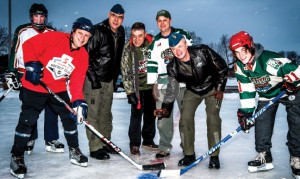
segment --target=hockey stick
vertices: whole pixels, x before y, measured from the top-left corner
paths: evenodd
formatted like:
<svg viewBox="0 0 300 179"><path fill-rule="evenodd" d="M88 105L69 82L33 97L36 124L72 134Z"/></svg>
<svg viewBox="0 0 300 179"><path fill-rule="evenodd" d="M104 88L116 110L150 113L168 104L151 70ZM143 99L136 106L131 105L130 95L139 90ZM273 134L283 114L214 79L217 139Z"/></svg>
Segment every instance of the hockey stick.
<svg viewBox="0 0 300 179"><path fill-rule="evenodd" d="M203 155L196 159L196 161L189 165L184 168L180 169L169 170L165 169L166 170L160 170L157 175L159 177L169 177L178 176L182 175L188 171L193 167L195 166L201 161L208 156L214 152L218 149L230 139L234 136L239 132L241 131L241 127L240 125L237 129L228 135L224 138L218 143L205 153ZM280 93L267 104L261 109L251 117L247 120L254 122L256 118L262 114L265 111L273 104L279 100L286 92L287 91L281 91Z"/></svg>
<svg viewBox="0 0 300 179"><path fill-rule="evenodd" d="M137 163L124 153L121 151L122 150L106 138L100 133L87 121L83 121L84 124L100 138L107 144L111 147L117 152L124 158L139 169L142 170L158 170L163 169L166 167L165 163L158 163L145 165L141 165ZM76 116L76 112L62 99L49 88L44 82L40 81L41 86L42 86L51 94L60 102L72 113Z"/></svg>
<svg viewBox="0 0 300 179"><path fill-rule="evenodd" d="M13 87L9 88L0 98L0 102L4 99L13 88Z"/></svg>
<svg viewBox="0 0 300 179"><path fill-rule="evenodd" d="M139 70L139 66L138 62L139 62L137 55L137 52L135 47L133 47L134 49L133 51L134 55L133 59L134 67L134 87L135 91L138 101L138 103L136 107L139 111L141 108L140 96L139 89L139 78L138 74Z"/></svg>

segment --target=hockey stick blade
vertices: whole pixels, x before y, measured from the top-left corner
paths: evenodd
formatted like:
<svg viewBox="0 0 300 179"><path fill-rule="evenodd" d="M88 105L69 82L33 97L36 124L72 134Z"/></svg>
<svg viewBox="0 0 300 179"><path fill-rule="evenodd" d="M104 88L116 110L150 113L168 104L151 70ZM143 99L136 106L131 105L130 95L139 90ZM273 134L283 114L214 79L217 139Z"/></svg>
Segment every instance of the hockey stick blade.
<svg viewBox="0 0 300 179"><path fill-rule="evenodd" d="M124 153L121 151L122 150L106 138L100 133L87 121L83 121L84 124L96 135L103 141L117 152L124 158L139 169L142 170L158 170L163 169L166 167L165 163L159 163L144 165L137 164L136 162ZM40 81L41 86L42 86L61 103L64 104L65 108L75 115L76 115L76 112L62 99L49 88L44 82Z"/></svg>
<svg viewBox="0 0 300 179"><path fill-rule="evenodd" d="M218 149L230 139L234 136L239 132L241 131L241 126L239 126L239 127L229 134L218 143L209 150L204 154L198 158L197 157L196 161L189 165L184 168L180 169L166 170L160 170L157 175L159 177L171 177L178 176L182 175L188 171L193 167L195 166L201 161L208 156L214 152ZM251 117L250 116L249 120L254 122L256 118L262 114L265 111L273 104L279 100L284 94L285 96L286 91L282 91L267 104L257 112Z"/></svg>
<svg viewBox="0 0 300 179"><path fill-rule="evenodd" d="M154 164L142 165L143 170L158 170L165 169L166 168L166 164L164 163L158 163Z"/></svg>

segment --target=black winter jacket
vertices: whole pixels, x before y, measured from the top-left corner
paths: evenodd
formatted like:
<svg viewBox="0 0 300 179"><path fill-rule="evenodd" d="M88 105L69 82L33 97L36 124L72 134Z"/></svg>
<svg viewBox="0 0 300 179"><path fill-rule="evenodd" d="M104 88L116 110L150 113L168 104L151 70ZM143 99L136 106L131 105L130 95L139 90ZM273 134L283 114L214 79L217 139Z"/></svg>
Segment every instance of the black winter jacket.
<svg viewBox="0 0 300 179"><path fill-rule="evenodd" d="M186 73L179 59L174 58L167 66L168 75L172 78L175 78L178 82L182 82L186 83L186 88L197 94L203 95L207 93L213 89L224 92L227 80L228 71L228 67L224 59L214 51L206 45L202 45L198 46L191 46L187 48L190 54L190 63L192 71L192 74Z"/></svg>
<svg viewBox="0 0 300 179"><path fill-rule="evenodd" d="M100 88L101 86L100 82L111 82L112 79L115 82L117 78L120 73L120 65L123 47L125 42L125 33L123 25L119 27L116 33L112 31L109 25L108 18L102 22L95 25L95 32L89 43L87 47L89 54L89 65L87 73L87 78L91 81L93 88Z"/></svg>

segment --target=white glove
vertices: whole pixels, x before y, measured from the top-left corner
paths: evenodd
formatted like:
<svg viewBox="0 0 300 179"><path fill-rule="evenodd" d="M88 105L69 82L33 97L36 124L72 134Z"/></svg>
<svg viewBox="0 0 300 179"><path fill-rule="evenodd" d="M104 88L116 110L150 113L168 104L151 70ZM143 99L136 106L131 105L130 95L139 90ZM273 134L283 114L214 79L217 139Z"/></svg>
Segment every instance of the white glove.
<svg viewBox="0 0 300 179"><path fill-rule="evenodd" d="M8 87L9 88L13 88L13 90L17 90L18 92L19 88L20 90L21 84L17 78L16 77L14 73L12 72L8 72L10 73L6 73L5 76L6 83Z"/></svg>

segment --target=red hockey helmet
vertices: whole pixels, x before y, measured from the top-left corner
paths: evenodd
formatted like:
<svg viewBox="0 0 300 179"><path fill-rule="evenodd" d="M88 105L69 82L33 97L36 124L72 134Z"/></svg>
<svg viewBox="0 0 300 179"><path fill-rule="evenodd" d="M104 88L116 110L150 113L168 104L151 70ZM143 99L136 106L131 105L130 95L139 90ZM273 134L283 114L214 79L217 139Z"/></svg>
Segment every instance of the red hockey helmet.
<svg viewBox="0 0 300 179"><path fill-rule="evenodd" d="M233 35L230 39L230 47L229 45L230 50L235 51L236 49L245 45L248 45L249 49L252 45L253 41L252 37L248 33L244 31L242 31L238 32L239 33Z"/></svg>

